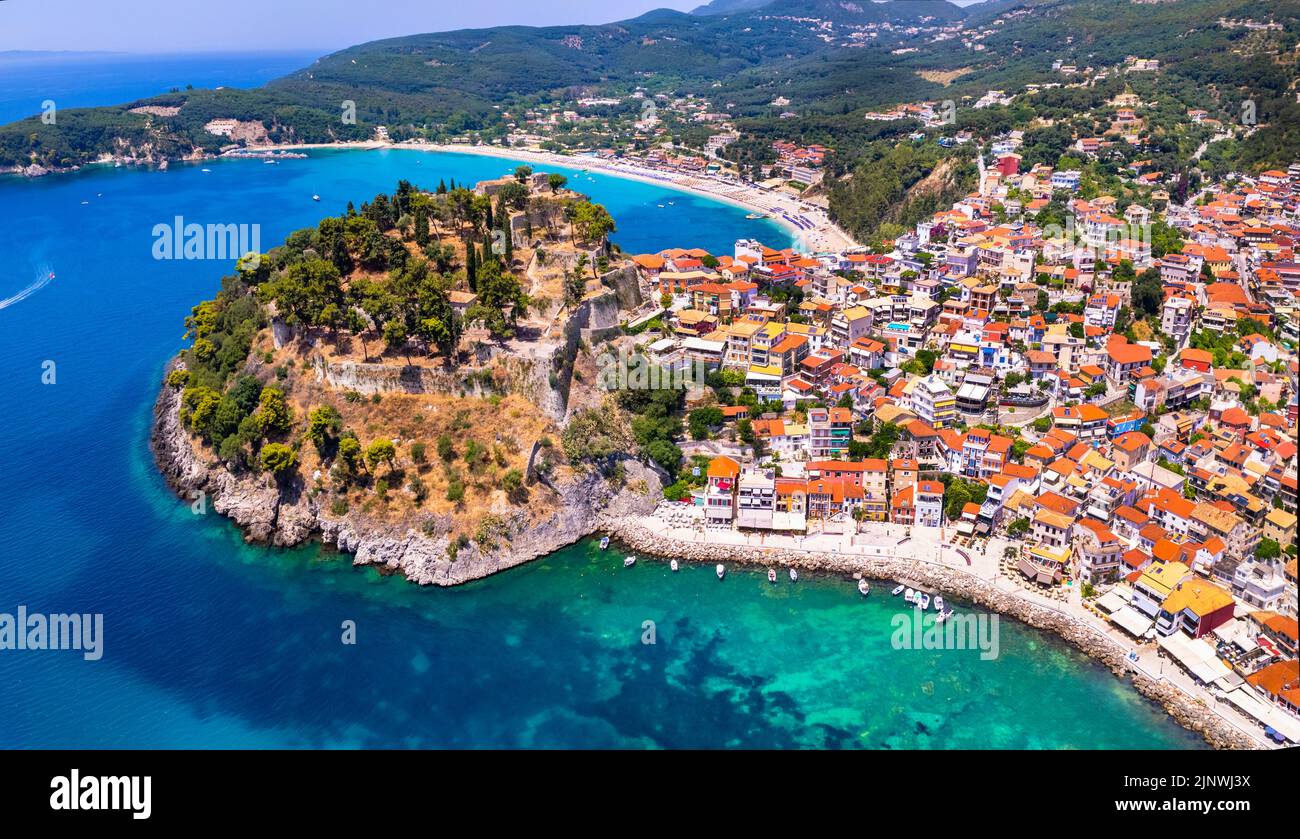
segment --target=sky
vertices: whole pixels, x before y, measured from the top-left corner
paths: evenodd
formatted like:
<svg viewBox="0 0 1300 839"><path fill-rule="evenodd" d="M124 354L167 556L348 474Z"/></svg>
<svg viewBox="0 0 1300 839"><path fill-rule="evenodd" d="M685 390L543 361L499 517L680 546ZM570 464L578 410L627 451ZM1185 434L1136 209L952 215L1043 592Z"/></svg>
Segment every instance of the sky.
<svg viewBox="0 0 1300 839"><path fill-rule="evenodd" d="M315 49L322 53L381 38L445 30L509 24L541 25L608 22L634 17L655 8L671 8L688 11L706 0L405 0L0 0L0 50L116 51L141 53L224 52Z"/></svg>

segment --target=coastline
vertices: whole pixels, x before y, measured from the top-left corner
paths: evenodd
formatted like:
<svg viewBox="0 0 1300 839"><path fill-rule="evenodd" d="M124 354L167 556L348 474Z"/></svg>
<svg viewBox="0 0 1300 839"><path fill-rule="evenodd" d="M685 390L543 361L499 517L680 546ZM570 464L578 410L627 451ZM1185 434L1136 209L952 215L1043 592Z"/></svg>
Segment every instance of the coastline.
<svg viewBox="0 0 1300 839"><path fill-rule="evenodd" d="M645 508L647 498L609 491L604 480L578 480L562 489L562 505L537 527L520 520L509 542L498 549L482 552L475 546L450 562L446 553L448 538L443 534L425 535L409 527L350 516L332 517L300 488L274 486L255 474L237 475L197 454L178 417L179 391L163 385L156 402L150 442L157 466L171 489L187 502L204 493L216 512L232 520L249 542L282 546L318 541L352 555L353 566L373 565L382 573L403 575L408 581L423 585L453 586L481 579L529 562L601 532L606 533L635 553L694 562L789 568L853 578L900 581L975 604L1061 638L1121 678L1127 677L1140 695L1160 705L1177 723L1201 736L1214 749L1258 749L1270 746L1261 738L1244 732L1201 699L1163 677L1154 677L1128 662L1125 647L1082 619L1047 604L1034 602L1025 592L1005 590L973 573L936 560L850 554L807 549L698 542L675 537L669 528L652 527L653 517ZM653 473L635 461L627 462L640 472Z"/></svg>
<svg viewBox="0 0 1300 839"><path fill-rule="evenodd" d="M398 143L374 141L310 144L285 144L260 146L246 150L264 152L315 149L363 150L394 149L491 157L543 167L550 166L596 170L613 176L664 187L696 195L753 212L764 214L766 218L788 232L796 247L806 250L837 252L861 246L849 234L830 221L823 209L805 209L795 197L780 193L769 192L749 185L724 183L705 177L653 170L617 160L484 145L412 143ZM814 228L805 230L783 216L781 211L799 213L814 223Z"/></svg>
<svg viewBox="0 0 1300 839"><path fill-rule="evenodd" d="M596 170L614 177L629 179L695 195L759 214L788 233L795 248L802 251L836 253L862 246L853 237L829 219L825 209L805 204L788 194L764 190L748 184L721 182L708 177L658 171L617 160L481 145L399 143L376 141L341 141L330 143L272 144L237 149L238 153L208 153L177 158L178 162L192 163L240 157L254 158L263 153L311 150L369 150L392 149L485 156L543 167L550 166ZM33 178L53 174L69 174L89 168L114 165L162 167L168 160L115 156L88 164L56 168L32 167L0 170L0 175ZM802 228L787 217L790 212L800 216L812 227Z"/></svg>
<svg viewBox="0 0 1300 839"><path fill-rule="evenodd" d="M371 517L352 512L336 514L307 485L305 475L283 484L263 474L234 472L202 449L197 449L179 417L181 390L164 383L168 373L184 367L178 356L167 363L154 407L149 443L156 467L168 485L184 502L201 499L240 528L247 542L286 548L316 540L352 555L353 566L375 565L382 573L400 574L414 584L452 586L481 579L562 549L599 531L600 516L633 517L644 514L663 490L656 472L631 458L625 459L626 481L617 488L594 472L546 485L557 496L545 515L535 520L525 506L498 511L504 521L500 544L481 545L474 541L449 554L452 532L449 521L438 521L432 529L418 528L415 522ZM644 481L647 490L640 494L629 487Z"/></svg>
<svg viewBox="0 0 1300 839"><path fill-rule="evenodd" d="M1265 748L1266 742L1244 733L1209 706L1166 679L1153 677L1129 664L1124 647L1084 621L1018 593L1006 591L972 573L939 562L881 556L857 556L784 547L758 547L685 541L650 528L644 520L602 516L602 529L634 552L701 563L731 563L759 567L793 567L799 570L878 580L901 581L971 602L1040 630L1052 632L1121 678L1128 677L1139 694L1160 705L1180 725L1200 735L1215 749L1247 750Z"/></svg>

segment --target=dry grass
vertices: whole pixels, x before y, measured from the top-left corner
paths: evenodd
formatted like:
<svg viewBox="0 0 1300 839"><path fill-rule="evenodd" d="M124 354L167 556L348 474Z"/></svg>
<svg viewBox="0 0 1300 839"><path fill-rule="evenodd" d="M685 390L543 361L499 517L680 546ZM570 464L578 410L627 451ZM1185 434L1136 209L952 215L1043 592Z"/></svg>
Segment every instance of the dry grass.
<svg viewBox="0 0 1300 839"><path fill-rule="evenodd" d="M917 75L926 80L931 82L940 84L946 87L950 85L957 79L974 71L973 67L964 67L951 70L922 70L916 71Z"/></svg>

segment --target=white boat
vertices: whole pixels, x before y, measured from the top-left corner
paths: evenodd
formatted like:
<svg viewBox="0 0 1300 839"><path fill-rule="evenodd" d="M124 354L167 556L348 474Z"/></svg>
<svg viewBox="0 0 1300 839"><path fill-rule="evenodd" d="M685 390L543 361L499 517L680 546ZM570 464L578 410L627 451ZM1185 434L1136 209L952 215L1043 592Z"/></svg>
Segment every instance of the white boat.
<svg viewBox="0 0 1300 839"><path fill-rule="evenodd" d="M954 614L953 610L949 610L939 614L936 619L936 623L942 623Z"/></svg>
<svg viewBox="0 0 1300 839"><path fill-rule="evenodd" d="M212 171L208 168L203 168L202 167L201 172L205 173L209 173Z"/></svg>
<svg viewBox="0 0 1300 839"><path fill-rule="evenodd" d="M857 586L859 593L864 596L868 595L870 591L870 585L866 579L860 579Z"/></svg>
<svg viewBox="0 0 1300 839"><path fill-rule="evenodd" d="M623 563L624 567L629 567L635 564L636 560L635 556L630 555L624 558Z"/></svg>
<svg viewBox="0 0 1300 839"><path fill-rule="evenodd" d="M942 613L944 612L944 601L942 595L936 595L935 600L935 608L937 612Z"/></svg>
<svg viewBox="0 0 1300 839"><path fill-rule="evenodd" d="M910 603L914 602L916 596L914 591L910 588L906 588L904 598L906 602Z"/></svg>
<svg viewBox="0 0 1300 839"><path fill-rule="evenodd" d="M904 585L900 584L893 589L891 593L893 596L897 596L903 593L905 589Z"/></svg>
<svg viewBox="0 0 1300 839"><path fill-rule="evenodd" d="M314 201L320 202L320 196L317 194L313 194L312 199Z"/></svg>
<svg viewBox="0 0 1300 839"><path fill-rule="evenodd" d="M717 564L716 569L716 574L719 580L724 579L725 573L725 568L723 564Z"/></svg>
<svg viewBox="0 0 1300 839"><path fill-rule="evenodd" d="M679 570L679 565L678 560L674 559L670 561L670 567L671 571L676 572Z"/></svg>
<svg viewBox="0 0 1300 839"><path fill-rule="evenodd" d="M775 584L777 581L777 575L775 569L769 569L767 574L769 583Z"/></svg>
<svg viewBox="0 0 1300 839"><path fill-rule="evenodd" d="M789 569L789 577L792 582L798 582L798 571L793 567Z"/></svg>
<svg viewBox="0 0 1300 839"><path fill-rule="evenodd" d="M600 549L604 550L608 548L610 541L610 537L607 535L601 538L599 545Z"/></svg>
<svg viewBox="0 0 1300 839"><path fill-rule="evenodd" d="M930 595L923 593L919 595L919 603L922 610L928 609L931 601Z"/></svg>

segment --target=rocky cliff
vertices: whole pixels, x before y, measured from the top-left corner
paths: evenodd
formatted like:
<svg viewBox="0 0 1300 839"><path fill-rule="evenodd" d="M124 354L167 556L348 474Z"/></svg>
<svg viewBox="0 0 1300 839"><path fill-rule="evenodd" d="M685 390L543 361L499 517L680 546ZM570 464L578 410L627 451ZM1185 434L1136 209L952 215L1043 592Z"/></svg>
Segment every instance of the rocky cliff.
<svg viewBox="0 0 1300 839"><path fill-rule="evenodd" d="M621 479L617 486L597 472L577 472L547 485L552 502L501 506L490 511L499 523L491 540L451 546L450 523L428 517L420 526L379 520L356 511L337 516L323 507L300 476L282 483L268 475L232 471L195 443L179 419L181 391L164 385L155 405L150 444L160 470L172 488L188 501L202 501L243 528L249 541L287 547L315 538L353 555L355 565L373 565L421 584L454 585L493 574L567 546L596 531L603 517L619 518L649 513L663 493L659 475L632 458L624 459ZM179 366L173 361L167 372Z"/></svg>

